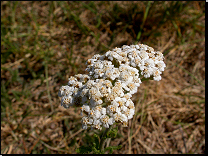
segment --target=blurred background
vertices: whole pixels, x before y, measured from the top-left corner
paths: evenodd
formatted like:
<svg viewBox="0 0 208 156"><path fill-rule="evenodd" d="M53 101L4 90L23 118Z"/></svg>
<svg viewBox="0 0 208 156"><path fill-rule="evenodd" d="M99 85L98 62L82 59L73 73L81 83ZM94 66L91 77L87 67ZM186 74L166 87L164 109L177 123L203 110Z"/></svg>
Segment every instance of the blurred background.
<svg viewBox="0 0 208 156"><path fill-rule="evenodd" d="M103 54L114 47L142 43L152 47L156 50L162 52L165 57L166 68L162 75L162 80L158 82L152 80L143 82L137 92L132 98L135 104L136 110L134 117L129 123L129 127L125 128L118 124L118 136L111 141L112 146L122 145L121 150L115 150L113 154L130 153L134 154L155 153L205 153L205 1L165 1L161 2L135 1L118 1L109 2L105 1L73 2L56 1L52 2L16 2L2 1L1 6L1 154L19 153L47 154L65 154L76 153L76 149L83 145L92 143L89 138L95 133L100 134L97 130L82 130L80 110L76 108L63 109L60 105L60 100L58 96L58 91L61 86L67 84L69 77L79 73L84 74L86 66L85 62L95 54Z"/></svg>

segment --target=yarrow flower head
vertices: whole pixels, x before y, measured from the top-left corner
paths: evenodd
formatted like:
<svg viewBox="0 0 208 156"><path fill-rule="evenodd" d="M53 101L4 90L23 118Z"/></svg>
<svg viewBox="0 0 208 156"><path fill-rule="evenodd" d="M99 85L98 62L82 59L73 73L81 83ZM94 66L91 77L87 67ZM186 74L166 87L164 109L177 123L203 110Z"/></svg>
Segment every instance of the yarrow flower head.
<svg viewBox="0 0 208 156"><path fill-rule="evenodd" d="M103 55L96 54L90 59L86 62L88 74L78 74L69 78L68 85L61 87L58 93L58 96L61 97L61 106L68 108L71 106L80 107L82 118L82 128L86 129L89 127L101 130L102 127L109 128L109 125L113 125L115 122L120 123L125 127L129 126L128 125L128 120L132 119L135 112L134 102L130 99L134 93L136 93L138 88L142 82L142 78L149 78L157 81L161 81L161 75L167 65L163 62L164 58L162 53L158 51L154 51L153 48L143 44L139 44L137 45L124 45L120 48L114 48L111 52L110 50Z"/></svg>

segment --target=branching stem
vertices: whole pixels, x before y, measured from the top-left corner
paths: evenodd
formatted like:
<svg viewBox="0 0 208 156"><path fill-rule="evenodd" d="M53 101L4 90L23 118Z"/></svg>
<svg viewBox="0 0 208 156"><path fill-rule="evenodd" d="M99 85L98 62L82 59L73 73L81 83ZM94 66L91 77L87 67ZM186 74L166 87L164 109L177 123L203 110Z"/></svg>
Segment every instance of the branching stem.
<svg viewBox="0 0 208 156"><path fill-rule="evenodd" d="M103 134L101 138L100 145L100 150L103 151L104 151L105 144L107 139L109 139L107 137L107 133L111 130L112 126L111 124L109 127L110 128L106 128L104 133Z"/></svg>

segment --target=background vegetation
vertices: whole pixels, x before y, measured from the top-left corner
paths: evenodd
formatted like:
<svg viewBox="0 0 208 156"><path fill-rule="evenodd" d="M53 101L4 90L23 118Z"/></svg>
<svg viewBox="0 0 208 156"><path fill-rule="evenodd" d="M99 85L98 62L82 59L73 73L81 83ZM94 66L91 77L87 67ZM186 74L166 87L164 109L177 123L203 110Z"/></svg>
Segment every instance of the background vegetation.
<svg viewBox="0 0 208 156"><path fill-rule="evenodd" d="M141 84L138 92L133 97L136 109L134 117L129 123L129 128L123 128L118 124L118 136L111 141L112 146L122 145L121 150L116 150L112 153L132 153L136 154L145 153L205 153L205 1L195 1L149 2L135 1L125 2L120 1L70 2L59 1L55 2L30 2L26 1L18 2L2 1L1 6L1 153L35 153L76 153L76 149L81 146L92 143L91 137L95 133L99 135L100 131L82 130L80 110L74 108L66 109L60 106L60 100L58 96L58 90L62 85L66 85L70 76L80 73L85 73L85 62L95 54L102 54L115 47L140 43L146 44L164 53L166 68L162 75L162 80L158 82L146 81Z"/></svg>

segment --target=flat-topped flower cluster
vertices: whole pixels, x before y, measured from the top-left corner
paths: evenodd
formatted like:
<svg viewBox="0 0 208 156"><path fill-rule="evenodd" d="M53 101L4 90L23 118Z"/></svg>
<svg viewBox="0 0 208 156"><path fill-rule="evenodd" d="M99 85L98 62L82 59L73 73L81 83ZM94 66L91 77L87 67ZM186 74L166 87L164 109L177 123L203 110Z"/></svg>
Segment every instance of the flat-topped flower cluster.
<svg viewBox="0 0 208 156"><path fill-rule="evenodd" d="M131 99L132 95L137 92L137 88L141 85L141 78L152 78L157 81L161 80L161 76L162 72L166 66L163 60L164 58L162 53L158 51L154 51L153 48L143 44L137 45L129 45L131 46L124 45L120 48L115 48L111 51L107 52L103 55L96 54L90 59L86 62L87 66L86 70L90 74L78 74L69 78L68 85L61 87L58 94L61 99L61 105L66 108L69 108L69 106L73 106L80 107L81 111L81 115L85 114L82 119L82 125L83 129L87 129L88 127L95 128L100 130L104 127L107 128L115 122L120 123L126 127L128 124L128 120L133 118L135 111L135 107L133 102Z"/></svg>

